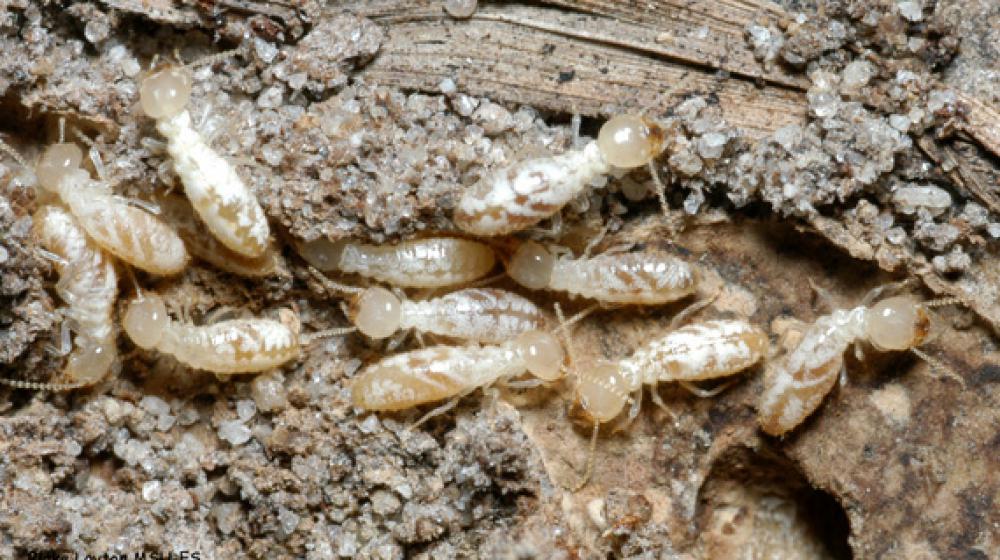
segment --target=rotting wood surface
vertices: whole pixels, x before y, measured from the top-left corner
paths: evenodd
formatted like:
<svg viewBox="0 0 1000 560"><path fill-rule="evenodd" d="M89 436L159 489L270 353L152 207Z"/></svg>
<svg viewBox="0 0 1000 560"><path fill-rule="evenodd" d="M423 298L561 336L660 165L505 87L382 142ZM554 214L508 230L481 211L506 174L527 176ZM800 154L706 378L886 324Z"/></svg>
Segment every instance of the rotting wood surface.
<svg viewBox="0 0 1000 560"><path fill-rule="evenodd" d="M761 136L786 125L803 123L807 110L801 91L807 82L778 68L765 70L745 44L744 27L758 15L776 18L782 11L772 4L747 1L652 2L640 10L623 1L549 2L553 6L482 5L469 20L455 20L444 15L439 2L421 1L377 0L358 4L355 11L387 26L388 37L377 58L360 73L374 82L437 93L441 79L452 78L463 92L565 113L604 115L628 108L658 113L675 104L677 99L690 94L716 95L728 121L753 136Z"/></svg>

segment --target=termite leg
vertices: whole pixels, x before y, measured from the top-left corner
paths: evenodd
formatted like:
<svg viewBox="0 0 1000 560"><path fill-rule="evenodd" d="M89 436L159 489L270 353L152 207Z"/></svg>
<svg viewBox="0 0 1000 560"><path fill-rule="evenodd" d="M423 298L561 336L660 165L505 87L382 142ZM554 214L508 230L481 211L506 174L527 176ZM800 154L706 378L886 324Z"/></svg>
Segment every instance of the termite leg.
<svg viewBox="0 0 1000 560"><path fill-rule="evenodd" d="M231 306L224 305L216 308L211 311L204 317L203 324L208 325L216 323L227 318L236 317L238 313L237 309Z"/></svg>
<svg viewBox="0 0 1000 560"><path fill-rule="evenodd" d="M666 413L673 419L676 418L674 414L668 407L660 395L658 389L658 385L653 385L650 389L651 396L654 403L656 405ZM722 386L723 390L726 386ZM699 391L702 389L698 389Z"/></svg>
<svg viewBox="0 0 1000 560"><path fill-rule="evenodd" d="M398 331L386 342L386 352L389 353L393 352L402 346L411 333L412 328L406 330Z"/></svg>
<svg viewBox="0 0 1000 560"><path fill-rule="evenodd" d="M582 258L589 258L591 253L596 246L603 240L606 235L608 231L608 225L604 225L600 230L587 244L584 249L583 253Z"/></svg>
<svg viewBox="0 0 1000 560"><path fill-rule="evenodd" d="M471 283L465 284L465 288L478 288L492 284L508 276L507 275L506 271L493 276L481 279Z"/></svg>
<svg viewBox="0 0 1000 560"><path fill-rule="evenodd" d="M830 292L815 283L811 277L808 280L810 287L814 293L818 304L814 307L817 307L824 311L828 312L837 308Z"/></svg>
<svg viewBox="0 0 1000 560"><path fill-rule="evenodd" d="M838 385L841 390L847 385L848 379L846 364L842 364L840 370L838 380Z"/></svg>
<svg viewBox="0 0 1000 560"><path fill-rule="evenodd" d="M57 264L60 266L66 266L70 263L58 255L42 248L36 246L35 250L38 255L46 260L48 260Z"/></svg>
<svg viewBox="0 0 1000 560"><path fill-rule="evenodd" d="M702 309L713 303L720 293L717 293L706 299L694 302L676 314L672 319L668 327L669 330L675 330L691 317Z"/></svg>
<svg viewBox="0 0 1000 560"><path fill-rule="evenodd" d="M415 330L413 332L414 336L417 341L418 345L422 348L426 347L422 334L419 331Z"/></svg>
<svg viewBox="0 0 1000 560"><path fill-rule="evenodd" d="M440 415L452 409L468 392L464 392L464 393L455 397L446 403L431 410L415 422L406 427L406 431L412 431L433 417Z"/></svg>
<svg viewBox="0 0 1000 560"><path fill-rule="evenodd" d="M574 114L571 118L572 141L572 145L574 149L579 148L581 143L580 140L580 132L582 124L582 118L580 114Z"/></svg>
<svg viewBox="0 0 1000 560"><path fill-rule="evenodd" d="M693 394L701 398L710 398L717 395L736 382L734 380L730 380L720 385L708 390L699 388L689 381L679 381L679 384Z"/></svg>
<svg viewBox="0 0 1000 560"><path fill-rule="evenodd" d="M871 290L865 295L860 304L862 306L868 306L877 299L884 293L888 291L895 291L903 289L915 282L915 279L911 278L908 279L879 286Z"/></svg>
<svg viewBox="0 0 1000 560"><path fill-rule="evenodd" d="M72 334L68 319L64 319L60 327L60 337L58 346L47 345L47 350L52 354L59 357L66 357L72 350Z"/></svg>
<svg viewBox="0 0 1000 560"><path fill-rule="evenodd" d="M536 388L546 384L545 380L538 378L515 381L508 380L502 382L503 386L513 389L519 390Z"/></svg>
<svg viewBox="0 0 1000 560"><path fill-rule="evenodd" d="M630 408L623 428L627 428L638 416L640 412L643 395L642 394L642 390L641 388L632 393Z"/></svg>

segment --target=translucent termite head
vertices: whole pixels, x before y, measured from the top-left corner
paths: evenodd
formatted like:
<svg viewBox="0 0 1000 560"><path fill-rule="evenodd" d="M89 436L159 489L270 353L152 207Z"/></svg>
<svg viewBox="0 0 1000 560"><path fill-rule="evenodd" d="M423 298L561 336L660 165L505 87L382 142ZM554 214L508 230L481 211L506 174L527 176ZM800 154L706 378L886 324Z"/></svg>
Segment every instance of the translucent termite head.
<svg viewBox="0 0 1000 560"><path fill-rule="evenodd" d="M562 368L565 358L565 352L557 337L550 333L536 330L531 330L518 335L514 342L515 347L523 360L529 373L545 381L554 381L562 377L563 372Z"/></svg>
<svg viewBox="0 0 1000 560"><path fill-rule="evenodd" d="M317 269L324 272L336 271L340 265L342 255L349 242L347 238L335 242L323 237L321 237L315 240L307 242L297 243L296 248L301 257Z"/></svg>
<svg viewBox="0 0 1000 560"><path fill-rule="evenodd" d="M577 388L577 395L581 405L593 418L597 422L603 423L612 420L622 411L628 401L628 392L625 379L616 365L606 362L589 362L581 366Z"/></svg>
<svg viewBox="0 0 1000 560"><path fill-rule="evenodd" d="M301 334L302 326L301 322L297 313L291 309L287 308L278 309L278 319L280 323L288 328L296 337Z"/></svg>
<svg viewBox="0 0 1000 560"><path fill-rule="evenodd" d="M140 104L144 113L151 118L159 120L173 117L181 113L185 108L189 100L192 88L192 76L186 68L173 65L168 65L150 74L143 79L140 88Z"/></svg>
<svg viewBox="0 0 1000 560"><path fill-rule="evenodd" d="M76 347L69 357L64 373L70 382L85 385L93 385L106 376L113 366L117 355L116 348L113 342L107 341L95 341L81 337L76 338Z"/></svg>
<svg viewBox="0 0 1000 560"><path fill-rule="evenodd" d="M507 270L509 276L516 282L529 289L543 289L549 286L555 262L555 256L540 244L532 241L527 241L519 246L512 257Z"/></svg>
<svg viewBox="0 0 1000 560"><path fill-rule="evenodd" d="M161 340L169 322L164 302L159 296L152 294L148 294L138 297L131 301L125 313L122 323L123 328L133 342L142 349L149 349L156 347Z"/></svg>
<svg viewBox="0 0 1000 560"><path fill-rule="evenodd" d="M39 186L51 192L58 192L59 186L63 178L80 168L83 156L82 150L73 143L58 143L50 146L43 152L36 165L35 172Z"/></svg>
<svg viewBox="0 0 1000 560"><path fill-rule="evenodd" d="M873 346L881 351L895 351L911 349L923 343L930 333L931 324L930 315L918 299L912 296L902 295L884 299L873 306L867 311L865 328L867 337Z"/></svg>
<svg viewBox="0 0 1000 560"><path fill-rule="evenodd" d="M597 145L605 159L613 166L621 168L636 168L647 164L660 154L663 149L665 135L663 129L656 124L639 116L626 114L613 117L602 126L598 134Z"/></svg>
<svg viewBox="0 0 1000 560"><path fill-rule="evenodd" d="M402 304L398 297L388 290L380 287L373 287L367 289L358 296L353 303L350 310L350 319L362 334L374 339L388 338L400 328L402 321Z"/></svg>

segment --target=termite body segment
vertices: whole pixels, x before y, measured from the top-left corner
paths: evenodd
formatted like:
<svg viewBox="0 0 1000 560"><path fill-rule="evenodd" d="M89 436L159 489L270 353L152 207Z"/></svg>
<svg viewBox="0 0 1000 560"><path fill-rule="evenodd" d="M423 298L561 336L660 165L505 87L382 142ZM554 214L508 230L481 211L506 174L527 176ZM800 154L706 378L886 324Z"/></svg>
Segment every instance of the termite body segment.
<svg viewBox="0 0 1000 560"><path fill-rule="evenodd" d="M482 278L495 267L495 255L490 247L479 242L457 238L441 237L404 241L394 245L371 245L343 239L332 244L324 239L301 245L300 251L304 258L322 270L338 270L345 273L353 273L398 287L407 288L438 288L464 284Z"/></svg>
<svg viewBox="0 0 1000 560"><path fill-rule="evenodd" d="M520 245L511 259L507 271L513 280L530 289L546 289L560 291L610 304L656 305L676 301L694 293L697 287L698 275L694 267L684 261L665 254L644 252L604 254L591 257L575 258L567 254L558 256L538 243L530 241Z"/></svg>
<svg viewBox="0 0 1000 560"><path fill-rule="evenodd" d="M528 372L543 380L553 380L560 377L564 355L562 347L552 334L539 331L529 331L501 345L479 346L436 346L395 355L367 367L356 379L351 388L354 405L368 410L387 411L402 410L422 404L464 395L478 388L488 386L500 380L515 377Z"/></svg>
<svg viewBox="0 0 1000 560"><path fill-rule="evenodd" d="M34 232L43 247L60 258L55 265L61 277L55 288L69 307L68 317L77 333L75 347L69 356L64 375L67 385L88 385L98 382L112 367L117 356L114 325L112 315L117 293L117 277L111 258L88 237L73 215L61 207L49 205L41 208L34 214Z"/></svg>
<svg viewBox="0 0 1000 560"><path fill-rule="evenodd" d="M222 270L244 277L259 277L271 275L276 269L280 257L272 243L260 257L249 257L231 250L220 242L195 215L191 206L182 196L172 195L159 200L159 205L163 216L175 229L192 255Z"/></svg>
<svg viewBox="0 0 1000 560"><path fill-rule="evenodd" d="M383 288L373 287L365 290L356 297L349 310L351 320L363 334L372 338L385 338L400 330L413 329L419 332L478 342L501 343L512 339L524 332L541 329L545 322L545 317L532 302L516 294L502 290L473 288L456 291L440 297L422 301L401 300L391 292Z"/></svg>
<svg viewBox="0 0 1000 560"><path fill-rule="evenodd" d="M454 221L462 230L477 236L498 236L525 229L553 215L587 188L592 180L617 168L633 168L647 164L663 150L663 131L656 125L637 116L623 115L610 120L602 126L597 140L589 142L582 147L554 156L535 158L513 163L484 177L464 194L455 210Z"/></svg>
<svg viewBox="0 0 1000 560"><path fill-rule="evenodd" d="M862 305L848 310L839 310L819 318L807 328L797 346L772 364L764 375L764 389L758 410L759 421L764 432L773 435L782 435L793 429L815 411L833 387L844 366L843 354L850 345L866 341L880 351L913 349L924 341L930 331L930 319L926 310L914 297L897 296L886 299L871 307Z"/></svg>
<svg viewBox="0 0 1000 560"><path fill-rule="evenodd" d="M154 294L146 294L131 301L123 319L123 328L135 344L144 349L154 349L171 355L187 366L219 374L253 373L273 369L297 358L301 350L299 322L290 312L279 321L263 318L229 320L202 326L196 326L172 320L167 314L163 299Z"/></svg>
<svg viewBox="0 0 1000 560"><path fill-rule="evenodd" d="M232 164L213 150L193 127L190 115L186 108L190 96L192 77L187 69L174 66L169 66L143 79L140 88L140 102L145 113L156 121L156 128L167 140L167 151L172 159L174 169L180 178L187 196L195 210L207 227L220 242L233 251L251 258L262 256L268 248L270 232L266 217L257 199L236 172Z"/></svg>
<svg viewBox="0 0 1000 560"><path fill-rule="evenodd" d="M76 145L60 142L51 146L44 152L36 167L36 174L41 187L57 194L92 239L105 250L128 264L156 275L172 275L182 272L188 261L188 255L183 243L174 230L156 216L130 205L112 194L106 184L92 179L80 165L82 153Z"/></svg>

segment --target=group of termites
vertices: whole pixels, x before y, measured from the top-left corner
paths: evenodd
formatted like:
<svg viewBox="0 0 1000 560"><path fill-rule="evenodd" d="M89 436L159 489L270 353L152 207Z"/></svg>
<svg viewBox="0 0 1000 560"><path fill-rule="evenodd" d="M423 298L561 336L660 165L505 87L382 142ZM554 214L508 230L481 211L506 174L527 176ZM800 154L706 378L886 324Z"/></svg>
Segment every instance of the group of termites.
<svg viewBox="0 0 1000 560"><path fill-rule="evenodd" d="M677 382L700 396L710 396L725 386L706 391L693 383L733 376L768 360L758 412L761 429L768 434L782 436L810 417L844 372L844 353L850 345L888 351L916 350L928 336L931 303L906 294L879 299L885 290L876 290L857 307L825 314L801 330L799 342L783 353L772 352L769 334L743 317L684 323L712 300L696 302L675 318L668 331L621 359L576 362L568 327L595 307L656 306L694 296L702 276L697 266L659 251L614 251L577 257L566 248L512 236L551 218L603 176L652 164L664 149L664 132L651 118L621 114L605 122L595 139L560 154L519 160L486 175L464 193L455 210L454 223L467 235L426 237L383 247L348 239L299 245L311 276L328 291L344 297L344 310L353 327L303 335L296 312L282 308L275 318L240 318L200 324L172 317L161 295L138 288L121 317L121 328L138 349L167 353L186 366L222 375L268 371L297 359L310 339L356 332L370 339L390 339L390 349L412 332L421 347L389 356L365 367L351 382L353 405L368 411L396 411L438 402L420 421L443 412L472 391L498 384L524 388L569 378L575 401L593 422L591 449L581 487L590 476L599 426L620 417L628 404L627 422L638 416L644 386L650 386L653 403L666 408L655 386L662 382ZM139 90L141 111L154 121L185 195L162 196L153 204L115 196L109 182L84 170L82 148L63 140L45 149L34 166L41 204L34 217L34 230L43 255L52 260L60 277L55 289L66 305L61 344L68 357L59 384L3 380L14 387L57 390L91 386L106 377L118 364L114 311L118 287L116 262L159 276L177 275L187 267L191 255L239 276L265 276L275 269L276 251L264 211L233 165L214 150L193 125L187 107L192 89L191 67L165 63L143 76ZM568 322L556 304L556 326L529 298L481 283L496 266L498 245L508 277L525 289L558 291L595 302ZM458 290L412 301L402 289ZM329 277L328 273L364 279L353 283ZM479 242L472 237L501 237L504 243ZM25 160L4 144L3 148L27 168Z"/></svg>

